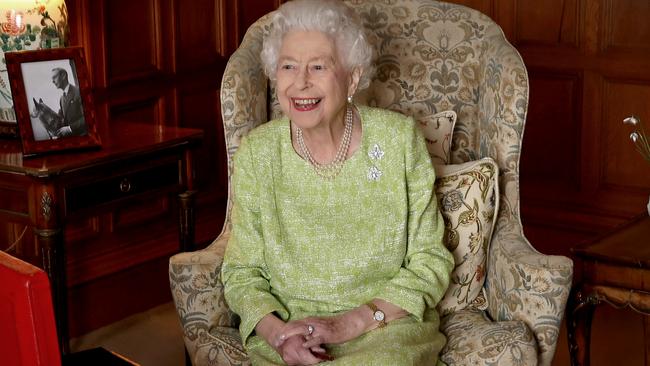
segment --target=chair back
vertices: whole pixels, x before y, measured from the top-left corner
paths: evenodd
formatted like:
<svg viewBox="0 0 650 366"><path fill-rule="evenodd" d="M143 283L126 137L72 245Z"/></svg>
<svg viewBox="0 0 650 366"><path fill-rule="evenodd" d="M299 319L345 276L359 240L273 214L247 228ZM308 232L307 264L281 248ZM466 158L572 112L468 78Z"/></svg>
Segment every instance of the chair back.
<svg viewBox="0 0 650 366"><path fill-rule="evenodd" d="M454 110L458 116L453 136L451 163L459 163L490 156L498 163L500 174L500 210L495 233L505 229L515 235L522 235L519 213L519 162L522 138L528 103L528 79L526 69L518 52L506 39L500 27L484 14L464 6L429 0L396 0L380 2L359 0L348 0L347 3L359 13L376 52L375 73L369 88L354 97L357 103L399 111L418 120L444 110ZM229 178L232 172L232 157L240 143L241 137L260 124L281 115L272 85L267 82L260 59L263 37L271 26L272 13L261 18L249 28L238 50L232 55L224 72L221 91L222 113L228 158ZM232 191L230 192L224 233L229 232Z"/></svg>
<svg viewBox="0 0 650 366"><path fill-rule="evenodd" d="M0 250L0 340L0 364L7 366L60 366L61 362L49 281L45 272Z"/></svg>

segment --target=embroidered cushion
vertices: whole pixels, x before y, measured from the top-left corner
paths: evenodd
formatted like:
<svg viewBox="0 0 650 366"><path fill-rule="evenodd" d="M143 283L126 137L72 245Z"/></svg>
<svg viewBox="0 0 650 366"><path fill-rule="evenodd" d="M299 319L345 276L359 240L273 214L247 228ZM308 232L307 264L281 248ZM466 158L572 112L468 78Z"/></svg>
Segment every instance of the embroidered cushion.
<svg viewBox="0 0 650 366"><path fill-rule="evenodd" d="M442 316L471 306L484 310L487 306L482 290L486 274L486 260L498 208L498 166L490 157L479 160L460 164L435 166L438 176L435 184L436 194L445 225L444 244L454 254L455 265L449 286L437 308Z"/></svg>
<svg viewBox="0 0 650 366"><path fill-rule="evenodd" d="M422 131L425 138L428 150L434 165L448 164L450 161L450 156L452 135L457 116L456 112L450 110L444 111L421 118L417 118L418 124Z"/></svg>

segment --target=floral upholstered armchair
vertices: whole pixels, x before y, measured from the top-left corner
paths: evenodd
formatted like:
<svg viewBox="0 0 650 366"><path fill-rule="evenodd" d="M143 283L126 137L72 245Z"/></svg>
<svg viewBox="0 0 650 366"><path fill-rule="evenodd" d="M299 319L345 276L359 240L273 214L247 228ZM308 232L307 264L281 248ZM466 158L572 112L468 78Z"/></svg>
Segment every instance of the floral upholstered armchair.
<svg viewBox="0 0 650 366"><path fill-rule="evenodd" d="M454 165L489 157L496 162L494 177L498 200L492 232L485 241L486 261L479 274L484 280L481 290L482 303L442 314L441 329L449 338L440 358L449 365L550 365L556 348L561 320L571 284L573 265L567 257L540 255L523 236L519 205L519 166L522 138L528 103L528 80L526 70L519 54L507 41L498 25L484 15L467 7L430 0L388 0L380 1L348 0L348 4L359 12L377 53L376 72L369 89L356 97L356 102L396 110L420 120L450 109L457 115L448 163ZM249 361L238 334L238 318L228 308L224 298L220 272L223 255L230 233L231 190L223 232L213 243L203 250L175 255L170 262L170 281L175 304L184 329L185 344L194 365L248 365ZM232 172L232 158L243 136L256 126L278 116L280 112L259 60L264 33L269 30L271 18L267 14L250 27L239 48L230 59L223 76L221 98L229 171Z"/></svg>

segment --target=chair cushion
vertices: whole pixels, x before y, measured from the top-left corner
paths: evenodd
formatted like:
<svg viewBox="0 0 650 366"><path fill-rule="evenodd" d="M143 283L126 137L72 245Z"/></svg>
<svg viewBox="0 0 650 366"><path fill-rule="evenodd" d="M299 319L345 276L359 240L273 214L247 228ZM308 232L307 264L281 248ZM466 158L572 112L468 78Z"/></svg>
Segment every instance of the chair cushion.
<svg viewBox="0 0 650 366"><path fill-rule="evenodd" d="M456 112L449 110L417 119L419 127L422 131L426 141L429 154L434 165L442 165L450 163L450 156L452 135L457 116Z"/></svg>
<svg viewBox="0 0 650 366"><path fill-rule="evenodd" d="M514 365L537 365L537 350L535 338L531 330L521 321L509 321L493 322L486 317L484 311L472 310L463 310L449 315L441 319L441 330L448 338L447 343L441 354L441 360L449 365L497 365L501 366Z"/></svg>
<svg viewBox="0 0 650 366"><path fill-rule="evenodd" d="M242 344L238 328L224 327L213 327L209 333L205 332L202 333L199 340L196 354L192 364L196 366L220 365L227 366L248 366L251 364L248 356Z"/></svg>
<svg viewBox="0 0 650 366"><path fill-rule="evenodd" d="M437 166L438 177L435 184L436 193L445 224L445 234L443 239L446 246L454 254L455 264L449 287L438 307L442 316L466 308L476 300L482 303L482 310L487 305L483 298L476 299L481 292L486 276L486 260L497 211L499 194L497 181L498 175L498 167L492 159L486 158L476 161L460 164Z"/></svg>

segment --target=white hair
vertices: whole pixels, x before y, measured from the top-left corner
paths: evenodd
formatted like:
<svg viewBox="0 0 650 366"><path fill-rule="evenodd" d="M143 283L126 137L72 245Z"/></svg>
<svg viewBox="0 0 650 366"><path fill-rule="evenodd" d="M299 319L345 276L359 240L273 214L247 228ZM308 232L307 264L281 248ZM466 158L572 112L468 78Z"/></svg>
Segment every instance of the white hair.
<svg viewBox="0 0 650 366"><path fill-rule="evenodd" d="M339 57L345 58L340 60L349 72L358 67L363 70L357 90L361 90L368 87L373 70L372 65L373 50L365 35L359 16L354 11L339 0L295 0L283 4L273 15L271 29L264 39L261 57L265 72L270 79L274 80L281 46L284 35L291 30L314 31L319 31L329 36L334 41Z"/></svg>

